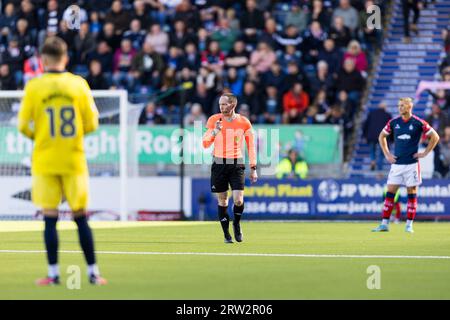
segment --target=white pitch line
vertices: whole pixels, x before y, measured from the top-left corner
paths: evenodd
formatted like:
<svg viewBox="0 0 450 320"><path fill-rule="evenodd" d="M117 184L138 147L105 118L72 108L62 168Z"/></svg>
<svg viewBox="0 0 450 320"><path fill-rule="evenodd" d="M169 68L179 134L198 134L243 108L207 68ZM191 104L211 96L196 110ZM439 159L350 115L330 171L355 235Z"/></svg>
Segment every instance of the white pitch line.
<svg viewBox="0 0 450 320"><path fill-rule="evenodd" d="M224 253L192 252L137 252L115 251L98 251L95 253L102 254L125 255L177 255L210 256L231 256L254 257L289 257L312 258L344 258L367 259L441 259L450 259L450 256L419 256L397 255L357 255L335 254L287 254L265 253ZM43 250L0 250L0 253L32 253L39 254L47 252ZM59 253L77 254L81 254L83 251L77 251L63 250Z"/></svg>

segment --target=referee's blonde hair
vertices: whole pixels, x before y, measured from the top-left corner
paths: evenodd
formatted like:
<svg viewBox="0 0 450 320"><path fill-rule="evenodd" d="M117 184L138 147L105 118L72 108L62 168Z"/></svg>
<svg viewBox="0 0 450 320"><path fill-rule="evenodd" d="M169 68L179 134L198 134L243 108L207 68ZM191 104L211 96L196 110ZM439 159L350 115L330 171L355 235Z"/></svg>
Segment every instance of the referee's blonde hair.
<svg viewBox="0 0 450 320"><path fill-rule="evenodd" d="M234 94L230 93L225 93L221 95L223 96L221 97L226 97L228 98L228 102L234 105L237 105L237 98Z"/></svg>

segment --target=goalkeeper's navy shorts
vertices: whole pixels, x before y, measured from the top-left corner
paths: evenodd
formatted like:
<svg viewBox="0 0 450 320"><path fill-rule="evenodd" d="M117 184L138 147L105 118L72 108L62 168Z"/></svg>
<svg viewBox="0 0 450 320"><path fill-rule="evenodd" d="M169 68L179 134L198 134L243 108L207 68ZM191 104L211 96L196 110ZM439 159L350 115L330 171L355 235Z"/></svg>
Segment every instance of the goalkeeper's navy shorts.
<svg viewBox="0 0 450 320"><path fill-rule="evenodd" d="M211 168L211 192L216 193L220 193L228 191L230 186L232 190L244 190L245 178L245 165L242 159L232 159L214 158Z"/></svg>

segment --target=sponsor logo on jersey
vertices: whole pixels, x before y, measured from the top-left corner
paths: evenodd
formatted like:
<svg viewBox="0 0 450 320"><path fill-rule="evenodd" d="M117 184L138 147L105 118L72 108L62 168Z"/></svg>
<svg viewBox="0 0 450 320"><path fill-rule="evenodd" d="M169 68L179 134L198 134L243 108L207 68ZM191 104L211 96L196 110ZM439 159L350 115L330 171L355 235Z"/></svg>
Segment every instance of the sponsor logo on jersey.
<svg viewBox="0 0 450 320"><path fill-rule="evenodd" d="M404 134L399 136L396 138L403 140L407 140L411 139L411 136L408 134Z"/></svg>

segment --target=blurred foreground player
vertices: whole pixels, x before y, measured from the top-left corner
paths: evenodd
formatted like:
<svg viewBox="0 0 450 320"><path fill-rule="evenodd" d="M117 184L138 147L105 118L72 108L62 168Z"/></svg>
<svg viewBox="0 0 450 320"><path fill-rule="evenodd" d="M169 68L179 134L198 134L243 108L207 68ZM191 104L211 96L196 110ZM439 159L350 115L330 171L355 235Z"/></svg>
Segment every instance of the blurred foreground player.
<svg viewBox="0 0 450 320"><path fill-rule="evenodd" d="M32 79L27 83L18 118L18 130L35 142L32 157L32 199L36 206L42 208L45 224L44 238L47 251L48 267L48 277L37 281L38 286L59 284L58 249L58 236L56 226L58 218L58 207L64 195L72 211L74 220L77 225L80 243L88 265L88 274L90 283L98 285L106 285L106 280L100 277L96 262L92 232L87 222L86 211L88 200L88 169L84 151L83 140L84 135L96 130L98 126L98 112L87 81L64 70L68 61L67 45L63 40L57 37L51 37L46 39L41 52L45 72L42 76Z"/></svg>
<svg viewBox="0 0 450 320"><path fill-rule="evenodd" d="M234 205L233 210L234 215L233 224L234 234L236 242L242 242L243 238L240 224L240 220L244 210L244 195L245 163L242 145L244 138L246 142L249 156L250 170L250 179L252 183L257 182L256 163L256 153L251 122L246 117L235 113L237 102L237 98L232 94L223 94L219 100L220 113L213 115L209 118L206 126L207 130L203 137L203 147L206 148L214 144L213 159L211 170L211 192L217 193L218 199L218 215L223 231L225 239L225 243L233 243L232 238L229 232L229 222L230 218L227 212L228 208L228 192L229 186L231 186Z"/></svg>
<svg viewBox="0 0 450 320"><path fill-rule="evenodd" d="M413 102L411 98L400 98L398 106L400 116L389 121L380 134L379 139L380 145L386 158L391 164L391 168L388 176L387 189L384 205L381 225L371 231L378 232L389 231L389 221L394 205L394 201L395 195L401 185L406 185L408 197L407 204L407 219L405 231L413 233L413 221L416 215L417 203L417 188L422 182L419 159L425 157L432 151L439 141L439 137L435 130L425 121L412 114ZM425 134L430 140L424 152L418 153L418 149L422 134ZM386 139L391 133L394 137L395 147L394 155L390 153Z"/></svg>

